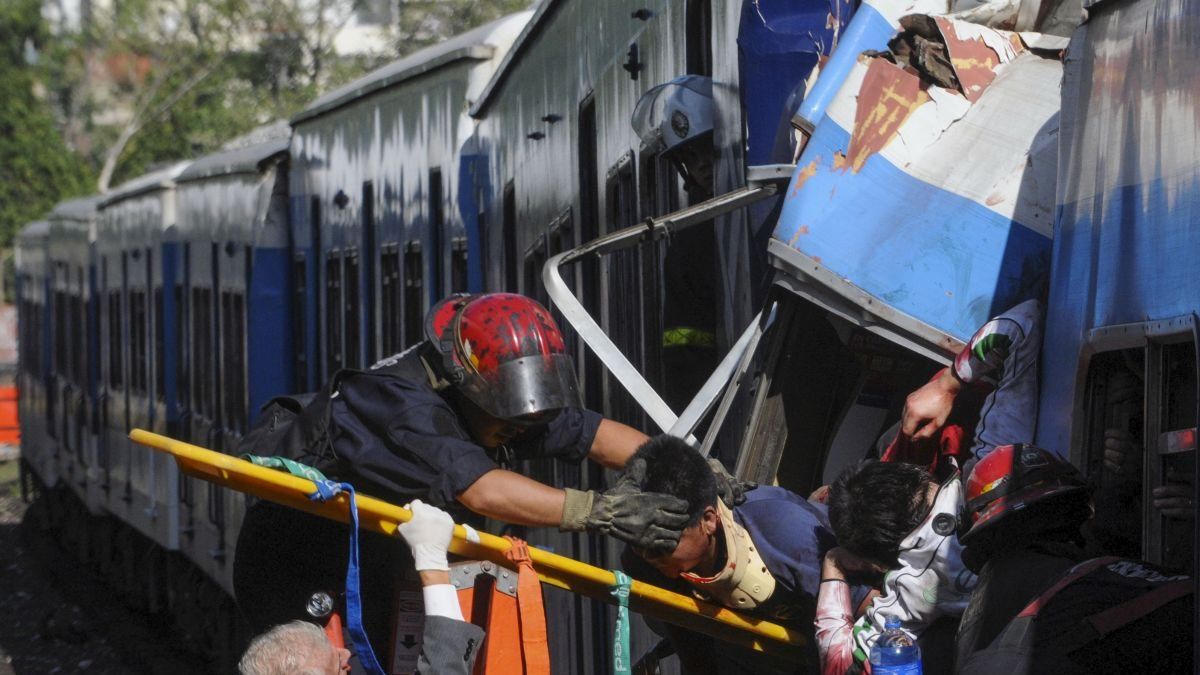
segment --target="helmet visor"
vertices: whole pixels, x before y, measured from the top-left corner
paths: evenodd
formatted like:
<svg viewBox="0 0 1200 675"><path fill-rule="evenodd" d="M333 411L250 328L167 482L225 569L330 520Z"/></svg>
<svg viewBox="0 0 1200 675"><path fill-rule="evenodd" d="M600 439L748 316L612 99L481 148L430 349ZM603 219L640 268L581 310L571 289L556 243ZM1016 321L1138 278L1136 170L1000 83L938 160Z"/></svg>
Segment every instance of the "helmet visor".
<svg viewBox="0 0 1200 675"><path fill-rule="evenodd" d="M468 373L459 387L463 394L490 415L502 419L511 419L571 407L582 407L572 358L565 354L552 354L521 357L504 363L486 374Z"/></svg>

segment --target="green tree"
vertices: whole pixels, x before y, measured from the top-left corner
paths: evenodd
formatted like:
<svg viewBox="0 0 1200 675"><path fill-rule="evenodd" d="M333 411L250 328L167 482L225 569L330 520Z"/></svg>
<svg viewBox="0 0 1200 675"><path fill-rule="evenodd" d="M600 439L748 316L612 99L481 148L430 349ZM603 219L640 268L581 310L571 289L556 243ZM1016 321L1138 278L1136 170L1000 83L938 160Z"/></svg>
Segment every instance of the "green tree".
<svg viewBox="0 0 1200 675"><path fill-rule="evenodd" d="M28 222L42 217L61 199L87 193L89 185L89 171L86 162L66 147L50 107L39 93L40 89L34 67L27 61L48 38L37 0L9 0L0 4L0 81L5 83L5 94L0 99L0 247L9 247L16 232Z"/></svg>
<svg viewBox="0 0 1200 675"><path fill-rule="evenodd" d="M530 0L398 0L399 12L396 43L398 56L403 56L504 16L531 6Z"/></svg>

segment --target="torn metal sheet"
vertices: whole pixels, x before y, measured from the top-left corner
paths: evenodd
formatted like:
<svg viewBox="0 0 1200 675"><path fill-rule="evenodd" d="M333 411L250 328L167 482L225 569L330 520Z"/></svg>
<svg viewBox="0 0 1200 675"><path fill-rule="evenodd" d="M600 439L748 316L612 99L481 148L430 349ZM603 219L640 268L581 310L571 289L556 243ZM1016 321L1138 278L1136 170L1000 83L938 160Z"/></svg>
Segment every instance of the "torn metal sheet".
<svg viewBox="0 0 1200 675"><path fill-rule="evenodd" d="M910 65L902 66L880 56L863 56L855 63L798 163L772 243L775 266L808 287L807 296L830 296L826 306L851 302L893 327L893 333L913 332L911 342L944 347L966 339L985 319L1036 293L1047 272L1054 200L1061 61L1026 50L1018 35L941 17L931 18L955 75L955 87L939 87Z"/></svg>

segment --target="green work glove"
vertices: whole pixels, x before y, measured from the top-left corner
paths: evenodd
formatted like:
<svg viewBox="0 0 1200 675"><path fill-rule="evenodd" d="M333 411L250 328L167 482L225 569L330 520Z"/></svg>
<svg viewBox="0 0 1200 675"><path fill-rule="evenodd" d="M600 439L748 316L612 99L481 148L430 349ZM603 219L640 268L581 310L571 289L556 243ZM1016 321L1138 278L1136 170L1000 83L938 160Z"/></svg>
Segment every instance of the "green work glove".
<svg viewBox="0 0 1200 675"><path fill-rule="evenodd" d="M729 473L718 459L709 457L708 462L714 475L718 495L728 508L732 508L746 502L746 492L758 488L758 483L751 481L741 481Z"/></svg>
<svg viewBox="0 0 1200 675"><path fill-rule="evenodd" d="M628 465L615 486L604 493L566 489L566 497L560 529L568 531L596 531L613 536L643 550L670 554L674 551L681 533L689 518L687 501L666 494L641 491L641 486L645 473L644 460L636 460Z"/></svg>

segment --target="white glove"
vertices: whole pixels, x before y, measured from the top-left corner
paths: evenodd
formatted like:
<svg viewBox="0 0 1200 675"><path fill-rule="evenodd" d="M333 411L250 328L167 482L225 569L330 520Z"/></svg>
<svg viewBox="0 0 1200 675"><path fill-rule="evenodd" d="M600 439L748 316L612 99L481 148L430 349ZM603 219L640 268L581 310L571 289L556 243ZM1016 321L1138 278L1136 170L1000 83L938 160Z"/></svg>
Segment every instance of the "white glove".
<svg viewBox="0 0 1200 675"><path fill-rule="evenodd" d="M399 532L410 548L415 562L416 571L428 571L432 570L449 571L447 552L453 534L454 522L450 515L437 507L415 500L404 507L412 512L413 516L411 520L398 526Z"/></svg>

